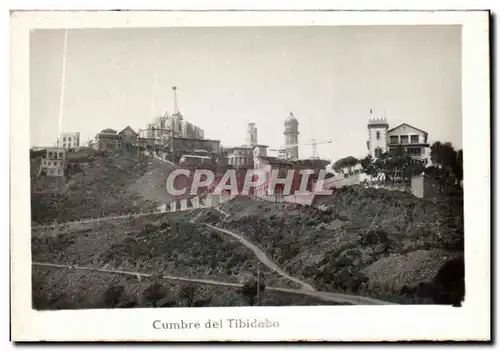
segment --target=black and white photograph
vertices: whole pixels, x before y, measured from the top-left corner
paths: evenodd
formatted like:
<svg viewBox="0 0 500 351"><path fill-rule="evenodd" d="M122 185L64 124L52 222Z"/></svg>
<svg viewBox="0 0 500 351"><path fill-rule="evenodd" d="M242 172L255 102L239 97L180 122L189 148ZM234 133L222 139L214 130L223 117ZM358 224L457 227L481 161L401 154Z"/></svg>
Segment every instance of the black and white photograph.
<svg viewBox="0 0 500 351"><path fill-rule="evenodd" d="M29 206L22 216L29 221L29 248L23 247L29 273L31 309L36 312L120 310L121 319L136 310L161 311L147 326L151 332L190 328L194 320L166 318L170 310L200 311L208 307L234 307L246 312L271 307L379 306L380 312L396 306L444 306L458 314L470 297L465 271L467 266L464 213L464 188L471 186L464 164L463 25L433 23L420 25L368 25L186 26L102 28L86 27L33 28L29 33L29 122L24 149L29 148ZM200 328L278 329L283 320L259 312L258 316L214 318ZM477 152L465 150L466 158L476 158Z"/></svg>

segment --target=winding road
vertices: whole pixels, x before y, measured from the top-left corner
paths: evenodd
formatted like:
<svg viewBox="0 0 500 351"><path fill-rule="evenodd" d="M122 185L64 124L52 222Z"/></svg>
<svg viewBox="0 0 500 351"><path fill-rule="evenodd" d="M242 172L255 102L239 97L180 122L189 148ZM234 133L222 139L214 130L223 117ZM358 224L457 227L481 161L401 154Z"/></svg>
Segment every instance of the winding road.
<svg viewBox="0 0 500 351"><path fill-rule="evenodd" d="M314 297L326 301L337 303L343 303L353 305L392 305L392 303L367 297L357 296L339 293L335 293L294 289L274 287L268 286L265 290L276 291ZM34 261L31 265L35 266L50 267L64 269L69 269L93 271L105 273L118 274L133 276L138 278L145 277L145 278L152 277L152 274L136 272L124 271L102 268L90 267L74 265L66 265ZM190 282L194 283L238 288L243 286L240 284L207 279L202 279L179 277L177 276L163 275L162 279Z"/></svg>
<svg viewBox="0 0 500 351"><path fill-rule="evenodd" d="M316 290L310 285L286 273L281 269L273 262L269 258L264 251L263 251L258 247L244 238L240 235L228 230L224 229L208 224L204 223L204 225L212 229L229 235L233 237L242 243L246 247L252 250L260 262L261 262L265 265L270 269L276 272L280 275L284 277L301 285L303 290L312 291Z"/></svg>

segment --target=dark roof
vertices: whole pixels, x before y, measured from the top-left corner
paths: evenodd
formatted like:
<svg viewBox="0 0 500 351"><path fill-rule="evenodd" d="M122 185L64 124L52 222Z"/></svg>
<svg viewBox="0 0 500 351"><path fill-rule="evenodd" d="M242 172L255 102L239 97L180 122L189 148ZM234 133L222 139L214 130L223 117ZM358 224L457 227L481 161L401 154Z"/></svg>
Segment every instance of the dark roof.
<svg viewBox="0 0 500 351"><path fill-rule="evenodd" d="M258 158L272 165L291 165L291 162L277 158L277 157L262 156L258 156Z"/></svg>
<svg viewBox="0 0 500 351"><path fill-rule="evenodd" d="M117 134L122 134L125 130L129 129L136 135L138 135L138 133L133 130L130 126L125 127L122 131L121 131Z"/></svg>
<svg viewBox="0 0 500 351"><path fill-rule="evenodd" d="M117 134L117 131L113 129L109 128L105 128L107 129L103 129L100 133L113 134Z"/></svg>
<svg viewBox="0 0 500 351"><path fill-rule="evenodd" d="M428 133L420 129L406 123L403 123L395 127L388 130L387 129L387 133L392 131L404 125L410 127L419 131L427 135L428 135Z"/></svg>
<svg viewBox="0 0 500 351"><path fill-rule="evenodd" d="M220 140L208 139L191 138L177 137L172 138L175 140L185 140L200 141L209 142L207 141L216 142L220 143Z"/></svg>

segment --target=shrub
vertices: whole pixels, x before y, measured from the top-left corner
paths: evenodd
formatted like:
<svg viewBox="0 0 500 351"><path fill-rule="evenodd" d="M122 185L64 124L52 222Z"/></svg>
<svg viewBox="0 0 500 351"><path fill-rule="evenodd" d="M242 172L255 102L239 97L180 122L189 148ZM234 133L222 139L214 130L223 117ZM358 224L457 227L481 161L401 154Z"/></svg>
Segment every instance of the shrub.
<svg viewBox="0 0 500 351"><path fill-rule="evenodd" d="M125 290L124 286L120 285L121 286L112 286L105 291L104 296L104 303L105 307L109 307L112 308L116 307L122 299L124 295Z"/></svg>
<svg viewBox="0 0 500 351"><path fill-rule="evenodd" d="M144 298L148 301L153 304L154 307L158 307L158 303L164 298L165 298L168 292L168 290L163 285L158 282L155 282L146 289L143 294Z"/></svg>

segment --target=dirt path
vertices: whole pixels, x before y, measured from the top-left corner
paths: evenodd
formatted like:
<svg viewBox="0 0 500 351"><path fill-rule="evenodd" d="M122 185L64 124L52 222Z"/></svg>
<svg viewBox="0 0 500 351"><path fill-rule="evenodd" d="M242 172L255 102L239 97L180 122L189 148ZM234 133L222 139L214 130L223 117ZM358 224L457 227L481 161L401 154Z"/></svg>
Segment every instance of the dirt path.
<svg viewBox="0 0 500 351"><path fill-rule="evenodd" d="M324 301L330 301L336 303L343 303L355 305L390 305L391 303L384 301L369 298L338 293L334 293L293 289L273 287L266 287L266 290L309 296L318 298ZM32 262L32 265L58 268L63 269L75 269L117 274L128 275L137 277L139 280L142 276L146 278L153 276L150 274L137 272L123 271L101 268L72 265L74 266L40 262ZM224 282L215 280L178 277L178 276L163 275L162 278L169 280L182 281L203 284L212 285L233 287L237 288L242 286L241 284Z"/></svg>
<svg viewBox="0 0 500 351"><path fill-rule="evenodd" d="M303 290L312 291L316 290L310 285L298 279L293 277L286 273L281 269L267 256L265 252L258 247L241 236L231 231L225 229L219 228L209 224L203 224L212 229L229 235L240 241L243 245L252 250L260 262L261 262L269 268L284 277L301 285Z"/></svg>

